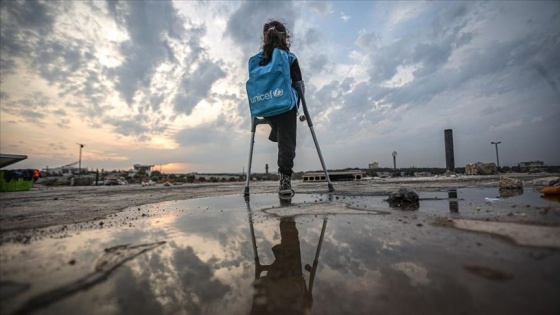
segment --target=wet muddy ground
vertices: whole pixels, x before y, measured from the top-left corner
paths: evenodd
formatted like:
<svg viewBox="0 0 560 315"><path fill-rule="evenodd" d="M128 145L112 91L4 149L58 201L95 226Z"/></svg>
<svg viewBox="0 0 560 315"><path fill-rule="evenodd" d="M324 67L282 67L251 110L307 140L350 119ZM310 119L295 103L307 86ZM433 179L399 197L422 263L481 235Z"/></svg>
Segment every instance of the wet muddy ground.
<svg viewBox="0 0 560 315"><path fill-rule="evenodd" d="M560 213L558 200L542 198L535 187L526 186L522 193L504 198L498 188L485 185L469 187L453 184L451 188L435 187L419 191L420 203L418 210L405 211L389 207L384 190L366 191L357 184L339 184L334 195L312 191L320 187L310 186L287 202L265 188L255 189L249 200L243 198L237 185L235 194L186 199L176 199L128 207L100 218L31 229L5 229L0 247L0 313L9 314L306 314L560 314Z"/></svg>

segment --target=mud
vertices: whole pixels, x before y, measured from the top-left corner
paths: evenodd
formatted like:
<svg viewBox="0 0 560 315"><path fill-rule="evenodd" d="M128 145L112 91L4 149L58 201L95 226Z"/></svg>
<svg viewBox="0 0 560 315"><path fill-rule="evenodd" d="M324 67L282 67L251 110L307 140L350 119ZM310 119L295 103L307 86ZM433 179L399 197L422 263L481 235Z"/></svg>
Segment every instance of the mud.
<svg viewBox="0 0 560 315"><path fill-rule="evenodd" d="M559 251L560 202L541 198L532 176L524 176L524 192L504 197L497 186L498 177L383 180L352 182L335 182L335 194L328 194L324 183L294 183L297 193L291 201L279 200L275 193L276 183L251 183L251 197L247 200L241 195L243 184L213 184L164 187L95 187L35 188L27 192L2 194L0 262L0 313L5 314L225 314L299 314L404 314L472 314L557 314L560 310L556 299L560 292ZM391 207L385 200L389 193L401 187L415 189L420 197L418 210L409 211Z"/></svg>

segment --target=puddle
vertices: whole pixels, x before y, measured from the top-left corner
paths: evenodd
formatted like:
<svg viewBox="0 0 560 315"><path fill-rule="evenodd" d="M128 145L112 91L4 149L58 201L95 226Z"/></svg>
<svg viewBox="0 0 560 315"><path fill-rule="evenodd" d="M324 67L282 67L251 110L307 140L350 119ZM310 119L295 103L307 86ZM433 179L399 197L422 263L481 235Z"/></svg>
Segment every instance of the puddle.
<svg viewBox="0 0 560 315"><path fill-rule="evenodd" d="M297 194L290 204L281 204L275 194L252 195L249 204L240 195L161 203L128 209L105 220L67 226L66 232L32 241L29 245L5 243L0 246L0 310L2 314L25 313L50 314L288 314L306 313L317 314L438 314L477 313L496 314L559 313L560 307L556 301L560 291L559 252L551 249L519 247L487 234L475 233L432 225L432 216L478 217L497 214L506 216L520 209L529 217L539 218L538 209L556 204L527 189L522 195L489 201L485 199L500 196L497 189L459 189L456 196L448 191L421 193L419 211L400 211L391 209L382 197Z"/></svg>

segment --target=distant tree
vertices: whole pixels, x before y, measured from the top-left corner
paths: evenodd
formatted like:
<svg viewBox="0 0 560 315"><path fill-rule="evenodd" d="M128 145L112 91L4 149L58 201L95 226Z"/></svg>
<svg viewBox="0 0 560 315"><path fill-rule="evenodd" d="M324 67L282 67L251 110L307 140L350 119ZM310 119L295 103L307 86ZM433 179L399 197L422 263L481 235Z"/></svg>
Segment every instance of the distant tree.
<svg viewBox="0 0 560 315"><path fill-rule="evenodd" d="M144 177L146 174L146 173L145 169L140 169L136 172L135 177L140 178Z"/></svg>

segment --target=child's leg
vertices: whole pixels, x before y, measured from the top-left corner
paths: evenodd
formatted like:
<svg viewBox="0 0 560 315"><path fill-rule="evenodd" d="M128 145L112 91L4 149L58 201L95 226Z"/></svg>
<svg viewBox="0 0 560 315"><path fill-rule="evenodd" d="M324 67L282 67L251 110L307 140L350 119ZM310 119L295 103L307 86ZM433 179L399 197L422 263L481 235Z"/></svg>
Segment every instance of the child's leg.
<svg viewBox="0 0 560 315"><path fill-rule="evenodd" d="M277 130L278 150L278 165L280 173L291 176L294 163L297 132L297 107L288 112L267 118L271 121L273 128Z"/></svg>

